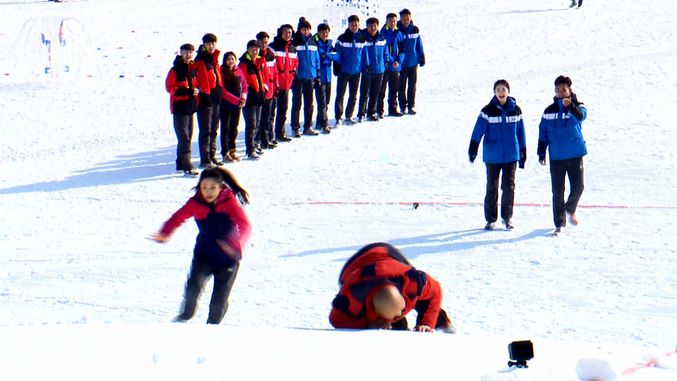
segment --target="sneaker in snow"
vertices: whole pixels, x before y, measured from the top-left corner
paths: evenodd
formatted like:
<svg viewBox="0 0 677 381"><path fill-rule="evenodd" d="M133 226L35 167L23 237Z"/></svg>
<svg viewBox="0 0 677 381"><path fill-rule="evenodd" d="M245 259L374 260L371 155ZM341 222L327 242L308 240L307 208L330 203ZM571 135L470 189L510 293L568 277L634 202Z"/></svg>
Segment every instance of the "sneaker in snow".
<svg viewBox="0 0 677 381"><path fill-rule="evenodd" d="M194 177L199 175L199 171L197 168L193 167L190 168L183 171L185 176L190 176Z"/></svg>
<svg viewBox="0 0 677 381"><path fill-rule="evenodd" d="M514 229L514 225L512 224L510 220L503 220L503 222L506 228L506 230L512 230Z"/></svg>
<svg viewBox="0 0 677 381"><path fill-rule="evenodd" d="M487 224L486 224L484 229L487 230L494 230L495 228L495 223L493 222L487 222Z"/></svg>

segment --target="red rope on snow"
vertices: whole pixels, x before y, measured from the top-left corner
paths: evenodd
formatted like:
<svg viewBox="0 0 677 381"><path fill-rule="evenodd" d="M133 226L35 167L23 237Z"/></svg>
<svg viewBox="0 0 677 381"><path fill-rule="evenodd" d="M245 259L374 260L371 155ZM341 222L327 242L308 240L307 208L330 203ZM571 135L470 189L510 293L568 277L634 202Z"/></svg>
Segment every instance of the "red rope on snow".
<svg viewBox="0 0 677 381"><path fill-rule="evenodd" d="M483 202L464 202L442 201L361 201L307 201L291 203L294 205L412 205L416 204L421 205L440 205L463 206L482 206ZM669 205L638 205L636 206L624 205L582 204L577 206L580 208L603 209L677 209L677 206ZM514 206L533 207L551 207L551 204L539 203L515 203Z"/></svg>

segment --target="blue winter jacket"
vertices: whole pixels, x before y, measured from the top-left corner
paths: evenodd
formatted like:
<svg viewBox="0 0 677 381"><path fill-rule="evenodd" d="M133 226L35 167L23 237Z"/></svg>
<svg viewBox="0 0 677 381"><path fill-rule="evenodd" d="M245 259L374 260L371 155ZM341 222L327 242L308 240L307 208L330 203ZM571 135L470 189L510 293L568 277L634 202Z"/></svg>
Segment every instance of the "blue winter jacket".
<svg viewBox="0 0 677 381"><path fill-rule="evenodd" d="M381 29L381 34L385 36L386 40L386 51L390 58L386 63L386 71L398 72L401 71L402 64L404 60L404 41L403 36L399 29L389 29L387 25ZM393 63L398 61L398 66L394 68Z"/></svg>
<svg viewBox="0 0 677 381"><path fill-rule="evenodd" d="M319 55L317 43L312 36L306 37L299 32L297 32L292 41L292 45L295 46L297 54L298 66L296 74L296 78L301 79L314 79L319 77L320 67L320 55Z"/></svg>
<svg viewBox="0 0 677 381"><path fill-rule="evenodd" d="M402 68L410 68L420 64L422 67L425 63L424 52L422 41L419 34L419 29L412 22L405 28L400 21L397 22L397 27L403 35L404 47L404 60L402 64Z"/></svg>
<svg viewBox="0 0 677 381"><path fill-rule="evenodd" d="M363 63L363 60L368 60L364 51L365 43L365 39L364 34L360 31L353 33L349 28L344 33L339 36L335 44L335 50L338 54L339 59L338 62L341 72L336 74L345 74L350 75L360 73L364 65L369 63L367 62Z"/></svg>
<svg viewBox="0 0 677 381"><path fill-rule="evenodd" d="M546 108L539 125L539 136L538 153L539 159L544 159L546 150L549 146L549 154L550 160L562 160L585 156L587 152L586 144L582 134L582 121L586 119L587 115L587 110L583 104L578 102L573 94L572 98L577 111L575 113L572 107L564 107L561 98L554 97L554 103Z"/></svg>
<svg viewBox="0 0 677 381"><path fill-rule="evenodd" d="M368 58L363 66L362 73L366 75L373 75L384 74L386 63L391 58L387 53L387 43L385 35L382 34L377 31L374 36L370 36L366 28L363 32L365 36L365 50L367 58Z"/></svg>
<svg viewBox="0 0 677 381"><path fill-rule="evenodd" d="M330 38L326 41L322 41L319 36L316 34L312 37L315 41L318 48L318 52L320 56L320 75L321 83L331 83L332 79L332 64L334 61L338 61L338 55L333 49L333 42Z"/></svg>
<svg viewBox="0 0 677 381"><path fill-rule="evenodd" d="M472 161L477 153L477 148L482 138L484 138L483 147L483 162L490 164L504 164L526 160L526 144L525 131L521 111L513 97L508 97L505 105L501 106L495 95L490 103L484 107L479 115L472 134L469 152Z"/></svg>

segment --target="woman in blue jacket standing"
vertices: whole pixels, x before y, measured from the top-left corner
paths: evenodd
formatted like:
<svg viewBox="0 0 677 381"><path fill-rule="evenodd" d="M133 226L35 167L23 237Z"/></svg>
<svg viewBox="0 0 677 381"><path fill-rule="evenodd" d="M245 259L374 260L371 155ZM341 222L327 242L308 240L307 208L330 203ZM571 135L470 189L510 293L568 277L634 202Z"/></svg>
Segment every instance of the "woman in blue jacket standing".
<svg viewBox="0 0 677 381"><path fill-rule="evenodd" d="M555 80L555 93L554 102L545 109L539 127L538 157L540 165L546 165L545 153L549 148L550 168L553 202L553 216L556 229L554 233L558 235L566 225L567 218L572 225L578 225L578 220L575 212L584 188L583 158L587 153L586 144L582 135L582 122L587 118L587 110L571 90L572 80L568 77L560 75ZM564 201L565 179L568 174L570 185L570 193L566 202Z"/></svg>
<svg viewBox="0 0 677 381"><path fill-rule="evenodd" d="M501 188L502 192L501 205L501 216L506 229L510 230L514 228L511 221L513 213L515 178L517 163L523 169L526 159L526 144L525 131L521 111L514 98L509 96L510 90L509 83L503 78L494 83L494 97L481 111L474 128L469 147L469 157L471 164L476 158L480 141L484 138L483 149L483 160L486 164L487 178L486 193L484 201L484 212L487 223L484 229L493 231L498 215L498 195L499 177L501 173Z"/></svg>

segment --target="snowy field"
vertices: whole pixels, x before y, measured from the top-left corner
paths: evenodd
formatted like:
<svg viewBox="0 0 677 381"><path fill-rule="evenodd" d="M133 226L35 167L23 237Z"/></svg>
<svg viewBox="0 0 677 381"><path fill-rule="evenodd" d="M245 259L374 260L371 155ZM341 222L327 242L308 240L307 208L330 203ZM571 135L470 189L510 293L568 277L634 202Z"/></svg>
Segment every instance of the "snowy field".
<svg viewBox="0 0 677 381"><path fill-rule="evenodd" d="M0 194L0 380L259 379L315 380L431 377L458 380L576 380L576 361L586 357L606 359L617 374L649 361L647 356L674 352L677 341L677 203L673 194L677 183L677 130L673 121L677 106L677 9L672 1L585 1L581 9L568 9L569 0L444 0L380 1L381 15L408 7L423 39L427 65L419 70L417 115L336 129L330 135L297 139L265 153L259 162L243 161L229 166L251 193L252 204L245 209L254 229L230 301L230 308L221 327L206 326L207 302L188 325L170 323L180 304L197 228L188 221L165 246L146 239L191 196L196 180L174 173L175 139L164 80L179 46L187 41L197 45L205 32L217 34L219 50L243 54L246 42L262 29L273 35L280 24L296 24L302 14L315 26L334 12L323 0L262 2L88 0L67 2L0 1ZM416 266L440 280L445 294L444 306L459 329L458 335L393 332L335 332L327 319L341 266L360 246L382 240L398 246ZM525 170L517 170L514 231L483 231L484 164L468 162L467 147L478 112L493 97L493 81L505 77L524 114L529 152ZM536 162L538 126L543 109L552 102L554 78L562 73L573 78L573 89L589 110L583 129L590 155L585 158L586 186L578 213L581 223L558 238L547 236L553 230L549 170ZM488 376L506 367L508 342L531 338L536 354L528 370ZM622 376L622 380L677 380L677 371L663 361ZM48 58L46 40L50 40L53 69L44 74ZM193 139L193 162L197 164L197 133ZM65 26L64 44L59 43L59 25ZM333 40L343 31L333 27Z"/></svg>

